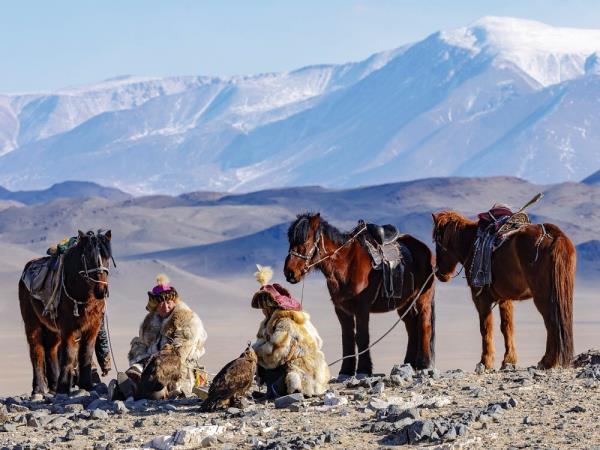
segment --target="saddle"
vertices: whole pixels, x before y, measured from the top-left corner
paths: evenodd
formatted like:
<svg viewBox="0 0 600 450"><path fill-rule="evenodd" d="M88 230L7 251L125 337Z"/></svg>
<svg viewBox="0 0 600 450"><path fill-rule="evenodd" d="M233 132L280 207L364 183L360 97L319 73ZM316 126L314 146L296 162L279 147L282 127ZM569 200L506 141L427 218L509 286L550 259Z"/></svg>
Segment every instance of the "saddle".
<svg viewBox="0 0 600 450"><path fill-rule="evenodd" d="M390 224L381 225L366 223L366 237L364 241L364 245L372 260L372 266L374 270L382 271L382 278L383 294L384 298L402 297L405 267L407 262L412 262L412 257L408 248L399 241L401 235L396 227Z"/></svg>
<svg viewBox="0 0 600 450"><path fill-rule="evenodd" d="M530 223L528 215L523 212L513 213L509 208L502 206L495 207L488 211L478 214L479 221L478 224L477 235L474 246L471 268L471 285L480 288L491 285L492 281L492 269L491 265L493 252L502 246L511 235L523 226Z"/></svg>
<svg viewBox="0 0 600 450"><path fill-rule="evenodd" d="M396 227L390 224L380 225L369 223L365 226L367 226L367 231L371 238L372 238L380 245L384 245L389 244L393 242L399 238L400 234Z"/></svg>
<svg viewBox="0 0 600 450"><path fill-rule="evenodd" d="M30 262L25 268L21 275L21 279L33 298L41 301L44 306L44 315L48 315L53 318L56 316L56 310L60 301L63 266L63 254L70 248L76 244L77 238L67 238L57 244L51 247L47 251L48 256L36 259Z"/></svg>

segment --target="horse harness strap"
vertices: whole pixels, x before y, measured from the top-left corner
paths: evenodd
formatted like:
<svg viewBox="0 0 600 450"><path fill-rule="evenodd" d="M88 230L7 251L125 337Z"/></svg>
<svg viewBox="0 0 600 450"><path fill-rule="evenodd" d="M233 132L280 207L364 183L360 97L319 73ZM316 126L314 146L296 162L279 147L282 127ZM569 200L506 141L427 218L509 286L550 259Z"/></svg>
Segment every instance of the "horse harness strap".
<svg viewBox="0 0 600 450"><path fill-rule="evenodd" d="M350 243L357 239L359 235L363 233L367 228L365 223L361 221L359 224L359 229L347 240L332 252L312 263L309 263L318 251L319 241L324 252L326 251L320 227L318 230L318 235L311 250L308 255L302 255L292 250L288 251L290 255L298 257L306 261L303 271L304 275L313 267L321 263L326 260L336 256L338 252Z"/></svg>

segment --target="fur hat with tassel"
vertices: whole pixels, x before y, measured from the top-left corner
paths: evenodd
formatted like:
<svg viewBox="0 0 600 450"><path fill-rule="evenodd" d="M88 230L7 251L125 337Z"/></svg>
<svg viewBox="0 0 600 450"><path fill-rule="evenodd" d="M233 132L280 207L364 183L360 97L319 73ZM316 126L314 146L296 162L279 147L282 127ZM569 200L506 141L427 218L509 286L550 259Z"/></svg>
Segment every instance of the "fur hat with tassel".
<svg viewBox="0 0 600 450"><path fill-rule="evenodd" d="M156 278L156 284L151 291L148 291L149 300L145 310L150 312L154 311L159 303L163 301L171 301L178 302L179 298L178 294L174 287L170 285L170 281L166 274L158 274Z"/></svg>
<svg viewBox="0 0 600 450"><path fill-rule="evenodd" d="M257 270L254 275L261 286L258 292L254 294L251 304L253 308L260 309L268 308L271 309L278 309L300 311L302 310L302 306L296 299L292 297L289 291L277 283L272 284L268 284L273 275L273 270L269 267L256 264Z"/></svg>

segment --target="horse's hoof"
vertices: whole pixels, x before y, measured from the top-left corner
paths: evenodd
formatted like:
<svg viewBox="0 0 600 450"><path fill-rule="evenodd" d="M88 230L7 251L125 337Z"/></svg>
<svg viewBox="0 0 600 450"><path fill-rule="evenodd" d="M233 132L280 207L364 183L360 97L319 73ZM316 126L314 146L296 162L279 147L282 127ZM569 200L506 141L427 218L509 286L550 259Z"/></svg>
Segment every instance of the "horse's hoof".
<svg viewBox="0 0 600 450"><path fill-rule="evenodd" d="M33 393L30 398L31 403L32 402L36 402L44 400L44 394L40 393Z"/></svg>
<svg viewBox="0 0 600 450"><path fill-rule="evenodd" d="M340 373L337 377L337 378L334 379L336 383L342 383L348 380L354 376L348 374L344 374Z"/></svg>
<svg viewBox="0 0 600 450"><path fill-rule="evenodd" d="M479 362L475 367L474 373L479 374L479 375L485 373L487 369L483 363Z"/></svg>
<svg viewBox="0 0 600 450"><path fill-rule="evenodd" d="M371 377L372 375L373 374L365 373L357 373L356 375L356 379L360 380Z"/></svg>
<svg viewBox="0 0 600 450"><path fill-rule="evenodd" d="M509 372L512 371L516 371L516 365L511 363L503 363L500 370Z"/></svg>

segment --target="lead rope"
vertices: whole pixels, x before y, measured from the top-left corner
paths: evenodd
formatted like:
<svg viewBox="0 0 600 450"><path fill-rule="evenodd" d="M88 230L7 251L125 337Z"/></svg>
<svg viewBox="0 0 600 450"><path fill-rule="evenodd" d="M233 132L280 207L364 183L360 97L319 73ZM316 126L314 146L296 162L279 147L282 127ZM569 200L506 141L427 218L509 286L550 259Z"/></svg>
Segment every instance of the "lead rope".
<svg viewBox="0 0 600 450"><path fill-rule="evenodd" d="M112 346L111 336L108 318L108 302L105 302L105 312L104 314L108 340L111 356L113 364L117 373L119 372L113 350L113 344Z"/></svg>
<svg viewBox="0 0 600 450"><path fill-rule="evenodd" d="M434 268L431 273L421 287L421 288L415 298L409 306L396 322L395 322L390 329L374 342L365 349L358 353L355 352L354 354L345 356L334 361L327 366L331 366L346 359L354 357L355 358L367 352L386 337L404 318L413 308L423 292L429 281L434 275L437 271L437 268Z"/></svg>

